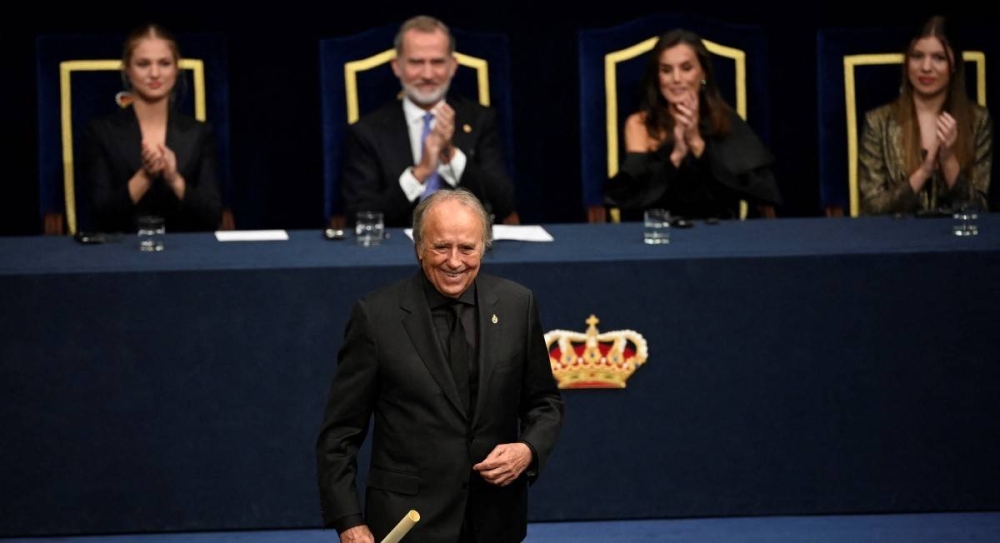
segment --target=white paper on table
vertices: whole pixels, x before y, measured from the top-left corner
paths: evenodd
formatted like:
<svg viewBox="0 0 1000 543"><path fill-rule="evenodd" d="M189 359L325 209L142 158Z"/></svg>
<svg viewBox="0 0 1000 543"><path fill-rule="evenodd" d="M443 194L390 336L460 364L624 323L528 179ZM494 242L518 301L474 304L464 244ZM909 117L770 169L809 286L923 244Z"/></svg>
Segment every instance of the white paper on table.
<svg viewBox="0 0 1000 543"><path fill-rule="evenodd" d="M237 241L282 241L290 239L286 230L245 230L243 231L216 231L215 235L218 241L222 242Z"/></svg>
<svg viewBox="0 0 1000 543"><path fill-rule="evenodd" d="M541 225L493 225L493 236L494 240L511 240L535 242L550 242L554 241L553 236L546 231Z"/></svg>
<svg viewBox="0 0 1000 543"><path fill-rule="evenodd" d="M555 239L541 225L493 225L493 237L494 241L503 240L510 240L536 242L551 242ZM412 228L407 228L404 232L411 240L413 239Z"/></svg>

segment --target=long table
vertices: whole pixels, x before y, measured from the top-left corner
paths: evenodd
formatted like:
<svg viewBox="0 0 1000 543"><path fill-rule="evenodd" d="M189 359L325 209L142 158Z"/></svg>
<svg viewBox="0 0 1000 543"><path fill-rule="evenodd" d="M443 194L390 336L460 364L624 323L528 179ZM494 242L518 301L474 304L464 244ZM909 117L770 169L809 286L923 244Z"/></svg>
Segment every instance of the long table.
<svg viewBox="0 0 1000 543"><path fill-rule="evenodd" d="M497 242L484 259L483 272L509 277L536 291L545 328L585 331L592 314L601 332L634 329L648 341L649 357L621 390L566 390L566 422L554 456L529 495L529 515L533 521L711 516L1000 509L1000 286L1000 216L983 216L976 238L952 237L950 219L791 219L703 224L673 231L670 245L644 246L640 225L546 225L554 243ZM323 240L319 231L295 231L283 242L220 243L210 234L168 234L164 253L140 253L132 237L86 247L64 237L0 238L0 536L20 535L307 527L320 525L313 447L349 308L359 296L418 271L411 241L394 229L381 247Z"/></svg>

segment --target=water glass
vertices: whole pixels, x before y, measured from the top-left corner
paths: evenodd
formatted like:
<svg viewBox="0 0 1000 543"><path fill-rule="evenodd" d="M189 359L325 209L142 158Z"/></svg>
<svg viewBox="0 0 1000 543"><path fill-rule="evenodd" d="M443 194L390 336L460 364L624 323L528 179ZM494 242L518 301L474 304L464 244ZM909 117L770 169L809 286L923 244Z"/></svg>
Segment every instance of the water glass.
<svg viewBox="0 0 1000 543"><path fill-rule="evenodd" d="M144 215L137 218L137 232L139 240L139 249L143 252L158 252L164 250L164 243L165 227L163 217L148 215Z"/></svg>
<svg viewBox="0 0 1000 543"><path fill-rule="evenodd" d="M977 222L979 210L978 206L974 203L961 203L956 206L953 214L953 218L956 222L953 224L952 231L955 236L961 237L978 236L978 230Z"/></svg>
<svg viewBox="0 0 1000 543"><path fill-rule="evenodd" d="M670 212L664 209L650 209L645 211L644 216L644 243L652 245L666 244L670 243Z"/></svg>
<svg viewBox="0 0 1000 543"><path fill-rule="evenodd" d="M357 244L367 247L372 246L379 246L384 236L384 222L383 213L370 211L361 211L356 214L355 230L356 240Z"/></svg>

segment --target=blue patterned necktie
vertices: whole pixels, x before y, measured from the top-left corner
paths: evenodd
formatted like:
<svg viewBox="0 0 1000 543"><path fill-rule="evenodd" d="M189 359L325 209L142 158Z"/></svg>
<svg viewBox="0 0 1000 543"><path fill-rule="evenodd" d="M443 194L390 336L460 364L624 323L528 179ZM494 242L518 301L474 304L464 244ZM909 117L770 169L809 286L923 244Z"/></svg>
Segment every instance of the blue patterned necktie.
<svg viewBox="0 0 1000 543"><path fill-rule="evenodd" d="M424 182L425 188L419 199L423 200L435 192L440 188L440 177L435 169ZM431 122L434 117L432 113L426 113L423 117L423 129L421 135L421 153L425 152L425 145L426 139L431 131Z"/></svg>

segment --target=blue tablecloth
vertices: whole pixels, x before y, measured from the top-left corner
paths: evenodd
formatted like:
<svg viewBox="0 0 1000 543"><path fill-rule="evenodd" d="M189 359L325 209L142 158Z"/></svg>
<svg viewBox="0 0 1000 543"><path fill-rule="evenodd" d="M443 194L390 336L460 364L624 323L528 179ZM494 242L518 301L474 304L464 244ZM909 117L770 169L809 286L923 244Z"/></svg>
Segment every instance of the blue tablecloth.
<svg viewBox="0 0 1000 543"><path fill-rule="evenodd" d="M554 457L530 493L531 520L1000 509L1000 357L996 344L1000 311L1000 217L980 217L980 236L964 239L951 236L951 219L792 219L725 223L673 230L669 246L645 246L639 225L546 225L555 243L497 242L485 259L484 272L514 278L537 292L545 329L585 330L588 316L597 315L600 330L636 329L649 341L649 359L622 390L567 390L567 421ZM293 231L285 242L218 243L211 234L168 234L164 253L139 253L133 237L86 247L66 238L0 238L0 467L0 535L304 527L320 524L312 449L350 304L368 291L418 271L411 241L399 230L376 249L324 240L319 231Z"/></svg>

